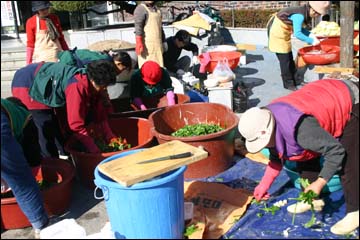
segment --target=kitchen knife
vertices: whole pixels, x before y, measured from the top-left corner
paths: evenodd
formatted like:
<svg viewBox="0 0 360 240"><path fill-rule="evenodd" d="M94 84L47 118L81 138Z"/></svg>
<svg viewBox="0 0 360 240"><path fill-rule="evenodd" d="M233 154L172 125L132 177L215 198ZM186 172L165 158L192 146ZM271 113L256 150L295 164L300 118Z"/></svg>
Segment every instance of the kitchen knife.
<svg viewBox="0 0 360 240"><path fill-rule="evenodd" d="M154 162L160 161L173 159L177 159L184 158L192 156L192 153L190 152L184 152L186 153L175 154L177 155L172 155L161 157L156 158L152 159L139 162L138 163L138 164L142 164Z"/></svg>

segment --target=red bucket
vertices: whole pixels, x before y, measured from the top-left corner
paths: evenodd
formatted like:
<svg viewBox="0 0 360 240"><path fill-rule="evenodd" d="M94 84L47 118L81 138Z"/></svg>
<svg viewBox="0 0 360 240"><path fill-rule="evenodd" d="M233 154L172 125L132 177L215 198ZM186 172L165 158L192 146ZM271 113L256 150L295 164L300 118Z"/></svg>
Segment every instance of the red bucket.
<svg viewBox="0 0 360 240"><path fill-rule="evenodd" d="M240 60L241 54L240 52L234 51L228 52L208 52L208 53L210 56L210 61L207 65L206 67L206 71L212 73L214 70L218 62L218 61L222 61L224 58L228 60L229 67L233 70L237 67ZM202 55L199 55L199 61L201 62L204 57L204 54L200 54Z"/></svg>
<svg viewBox="0 0 360 240"><path fill-rule="evenodd" d="M319 65L324 65L334 63L338 63L340 60L340 47L338 46L330 45L326 45L320 44L322 45L313 46L309 46L299 49L298 54L303 57L304 62L308 64Z"/></svg>
<svg viewBox="0 0 360 240"><path fill-rule="evenodd" d="M43 179L52 182L59 182L59 183L49 187L41 192L43 197L45 208L49 216L62 214L70 207L72 191L72 181L75 175L75 168L69 163L63 160L57 159L43 159L39 170L36 176L36 180L38 181ZM7 229L17 229L32 226L18 205L15 197L10 197L8 198L1 198L1 216L2 228Z"/></svg>

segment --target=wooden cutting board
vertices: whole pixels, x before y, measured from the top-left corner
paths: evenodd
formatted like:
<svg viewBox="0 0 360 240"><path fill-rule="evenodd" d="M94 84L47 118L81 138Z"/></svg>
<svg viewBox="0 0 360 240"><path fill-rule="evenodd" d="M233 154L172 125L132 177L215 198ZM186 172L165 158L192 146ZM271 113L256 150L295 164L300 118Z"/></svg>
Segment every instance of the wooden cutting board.
<svg viewBox="0 0 360 240"><path fill-rule="evenodd" d="M314 71L317 73L331 73L338 72L346 74L353 74L355 69L353 68L347 68L335 67L319 66L315 66Z"/></svg>
<svg viewBox="0 0 360 240"><path fill-rule="evenodd" d="M247 44L237 43L236 46L238 50L256 50L257 46L256 48L256 45L251 44Z"/></svg>
<svg viewBox="0 0 360 240"><path fill-rule="evenodd" d="M101 164L98 167L99 171L119 183L125 186L129 186L142 181L147 180L183 166L199 161L208 157L208 152L207 152L201 148L196 147L177 140L174 140L142 151ZM179 159L172 159L149 163L141 164L139 163L143 161L166 156L183 153L186 152L191 152L193 156Z"/></svg>

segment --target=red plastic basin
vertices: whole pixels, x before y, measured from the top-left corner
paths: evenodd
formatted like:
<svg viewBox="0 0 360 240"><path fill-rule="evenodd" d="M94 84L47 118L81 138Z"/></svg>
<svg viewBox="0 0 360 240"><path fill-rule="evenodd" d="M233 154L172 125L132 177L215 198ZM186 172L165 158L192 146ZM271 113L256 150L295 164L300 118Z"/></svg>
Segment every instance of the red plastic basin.
<svg viewBox="0 0 360 240"><path fill-rule="evenodd" d="M309 46L299 49L298 54L303 57L304 62L308 64L320 65L324 65L334 63L338 63L340 60L340 47L338 46L330 45L326 45L320 44L322 45L313 46ZM323 53L318 53L318 51L323 51Z"/></svg>
<svg viewBox="0 0 360 240"><path fill-rule="evenodd" d="M225 57L228 61L229 67L233 70L237 67L241 56L241 53L239 52L233 51L231 52L208 52L209 55L210 53L210 61L207 65L206 67L206 71L212 73L214 70L218 62L219 61L224 60ZM200 54L202 55L199 55L199 61L201 62L204 57L204 54Z"/></svg>
<svg viewBox="0 0 360 240"><path fill-rule="evenodd" d="M149 118L153 125L152 132L160 144L174 140L178 140L196 147L202 146L209 154L208 157L200 161L190 164L184 174L184 177L188 179L201 178L213 176L222 172L229 168L233 161L234 147L234 138L239 119L229 108L224 105L216 103L187 103L189 104L175 105L164 108L152 113ZM171 136L171 133L187 125L192 125L197 123L218 124L225 129L222 131L206 135L187 137L179 137Z"/></svg>
<svg viewBox="0 0 360 240"><path fill-rule="evenodd" d="M70 207L72 192L72 181L75 175L75 170L74 166L64 160L56 159L43 159L40 169L36 176L37 181L38 180L44 179L51 182L61 182L41 191L44 201L45 208L49 216L62 214ZM32 226L18 205L15 197L11 197L9 198L1 198L1 220L2 228L7 229L17 229Z"/></svg>
<svg viewBox="0 0 360 240"><path fill-rule="evenodd" d="M320 44L323 45L332 45L341 47L340 46L340 36L330 36L326 37L318 37L319 40L321 40ZM353 34L354 39L358 36L359 32L358 30L354 30L354 36ZM354 44L354 51L359 51L359 46L358 44Z"/></svg>
<svg viewBox="0 0 360 240"><path fill-rule="evenodd" d="M97 165L103 160L118 153L136 149L141 148L145 148L150 147L154 145L153 138L151 131L152 125L148 119L140 118L109 118L109 124L115 135L125 138L127 142L131 144L131 148L121 151L101 153L89 153L78 150L81 145L78 140L72 137L66 142L65 146L65 150L69 152L75 162L76 168L79 174L80 179L83 184L87 187L91 189L95 189L94 178L94 171ZM94 125L87 127L90 129L95 129Z"/></svg>

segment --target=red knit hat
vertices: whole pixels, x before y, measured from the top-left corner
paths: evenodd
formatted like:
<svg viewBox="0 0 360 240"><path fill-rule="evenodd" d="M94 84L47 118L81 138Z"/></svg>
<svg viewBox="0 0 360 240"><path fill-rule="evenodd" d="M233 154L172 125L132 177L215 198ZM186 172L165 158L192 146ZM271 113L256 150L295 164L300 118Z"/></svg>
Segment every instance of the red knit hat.
<svg viewBox="0 0 360 240"><path fill-rule="evenodd" d="M147 84L154 85L158 83L161 80L162 76L162 69L159 64L153 61L147 61L142 65L141 70L141 74L143 79Z"/></svg>

